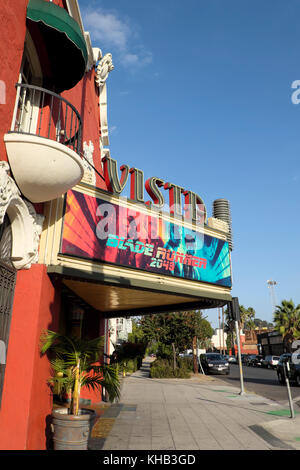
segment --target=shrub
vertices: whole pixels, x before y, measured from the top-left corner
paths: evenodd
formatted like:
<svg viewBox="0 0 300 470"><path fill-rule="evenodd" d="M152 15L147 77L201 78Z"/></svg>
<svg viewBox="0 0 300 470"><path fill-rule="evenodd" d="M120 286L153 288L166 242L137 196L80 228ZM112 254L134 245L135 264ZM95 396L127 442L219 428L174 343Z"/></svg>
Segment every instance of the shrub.
<svg viewBox="0 0 300 470"><path fill-rule="evenodd" d="M184 369L188 370L188 371L192 372L194 371L193 364L193 359L191 358L186 357L186 358L179 357L176 359L178 367Z"/></svg>
<svg viewBox="0 0 300 470"><path fill-rule="evenodd" d="M173 353L172 346L161 343L159 343L157 350L157 357L161 358L162 359L170 359L173 357Z"/></svg>
<svg viewBox="0 0 300 470"><path fill-rule="evenodd" d="M165 359L157 359L151 364L150 373L150 378L189 378L191 373L187 361L179 361L177 368L173 371L173 362L169 360Z"/></svg>
<svg viewBox="0 0 300 470"><path fill-rule="evenodd" d="M137 369L137 360L135 359L129 359L127 362L127 371L131 373L135 372Z"/></svg>
<svg viewBox="0 0 300 470"><path fill-rule="evenodd" d="M160 378L164 377L169 378L174 377L174 374L172 365L168 360L164 359L157 359L151 364L150 373L150 377L156 378Z"/></svg>

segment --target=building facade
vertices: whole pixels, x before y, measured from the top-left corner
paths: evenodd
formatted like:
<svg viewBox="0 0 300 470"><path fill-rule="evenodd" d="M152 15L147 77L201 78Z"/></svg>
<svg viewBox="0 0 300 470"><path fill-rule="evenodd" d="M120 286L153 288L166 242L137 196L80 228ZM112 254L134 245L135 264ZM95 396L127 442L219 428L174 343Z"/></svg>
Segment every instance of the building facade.
<svg viewBox="0 0 300 470"><path fill-rule="evenodd" d="M45 449L49 447L52 398L47 382L50 373L48 358L40 355L39 342L43 329L74 333L93 338L103 334L105 338L104 354L111 354L111 336L113 328L118 331L117 319L150 313L222 307L231 299L231 255L227 240L229 228L227 223L209 216L201 197L192 191L156 177L145 180L142 170L118 164L110 155L107 116L107 79L114 68L111 53L103 54L99 45L92 47L90 36L84 29L77 0L10 0L1 8L2 29L0 45L2 62L0 85L0 342L1 349L0 380L0 449ZM81 398L94 403L101 401L101 395L84 390ZM130 200L121 196L126 184L130 185ZM119 322L119 333L129 329ZM169 209L164 209L168 195Z"/></svg>
<svg viewBox="0 0 300 470"><path fill-rule="evenodd" d="M268 355L272 355L279 356L287 352L286 348L284 344L282 335L278 331L272 330L267 331L260 331L257 335L257 346L259 351L264 357Z"/></svg>
<svg viewBox="0 0 300 470"><path fill-rule="evenodd" d="M216 350L222 352L227 350L227 333L221 328L216 328L212 337L211 340L212 347Z"/></svg>

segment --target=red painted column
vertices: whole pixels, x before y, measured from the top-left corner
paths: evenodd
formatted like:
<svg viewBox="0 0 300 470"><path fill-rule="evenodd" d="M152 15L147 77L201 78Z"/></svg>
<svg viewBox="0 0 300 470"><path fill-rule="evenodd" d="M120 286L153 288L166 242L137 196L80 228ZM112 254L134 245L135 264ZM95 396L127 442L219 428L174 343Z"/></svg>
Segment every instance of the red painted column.
<svg viewBox="0 0 300 470"><path fill-rule="evenodd" d="M11 450L21 450L30 449L34 450L47 449L47 434L49 430L49 418L52 408L52 397L47 382L50 373L48 360L46 356L40 357L39 344L41 332L45 328L57 330L60 304L60 292L59 285L53 284L47 274L46 267L42 265L34 265L28 270L18 271L7 355L7 360L0 416L0 449Z"/></svg>

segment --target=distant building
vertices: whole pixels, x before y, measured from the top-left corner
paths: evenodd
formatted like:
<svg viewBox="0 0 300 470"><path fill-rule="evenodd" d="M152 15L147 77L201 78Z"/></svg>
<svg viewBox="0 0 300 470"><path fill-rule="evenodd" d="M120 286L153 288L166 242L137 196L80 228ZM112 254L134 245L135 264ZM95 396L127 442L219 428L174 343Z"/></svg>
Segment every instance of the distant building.
<svg viewBox="0 0 300 470"><path fill-rule="evenodd" d="M244 340L243 349L242 353L249 354L261 354L259 347L258 349L258 344L259 342L257 338L258 335L270 331L268 328L264 327L262 328L256 328L252 330L245 330L244 333Z"/></svg>
<svg viewBox="0 0 300 470"><path fill-rule="evenodd" d="M277 331L273 330L263 331L257 334L257 346L260 354L264 356L269 355L277 355L279 356L284 353L287 352L284 346L283 342L283 338L281 334Z"/></svg>
<svg viewBox="0 0 300 470"><path fill-rule="evenodd" d="M115 349L115 346L121 342L128 340L128 336L132 331L132 322L131 318L110 318L109 321L109 343L108 350L111 355Z"/></svg>
<svg viewBox="0 0 300 470"><path fill-rule="evenodd" d="M257 328L250 330L240 331L240 338L241 354L260 354L264 356L267 355L279 355L285 352L282 335L275 331L274 328L269 329L266 327L262 328ZM224 332L224 339L222 329L217 328L214 333L211 339L211 342L214 349L219 351L223 351L223 348L228 354L226 341L227 339L227 333ZM234 349L236 356L238 352L236 343Z"/></svg>
<svg viewBox="0 0 300 470"><path fill-rule="evenodd" d="M226 350L227 348L226 342L227 340L227 334L225 331L223 334L223 329L219 328L217 328L216 330L215 328L214 334L211 339L211 342L214 349L221 350Z"/></svg>
<svg viewBox="0 0 300 470"><path fill-rule="evenodd" d="M118 318L117 321L117 341L119 342L124 341L128 341L128 336L132 331L132 319L130 318Z"/></svg>

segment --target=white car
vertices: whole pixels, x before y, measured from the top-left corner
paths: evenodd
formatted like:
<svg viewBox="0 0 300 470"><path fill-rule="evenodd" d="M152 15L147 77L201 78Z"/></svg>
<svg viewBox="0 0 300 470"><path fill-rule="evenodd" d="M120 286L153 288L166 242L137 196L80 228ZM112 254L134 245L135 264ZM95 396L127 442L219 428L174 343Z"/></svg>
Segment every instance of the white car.
<svg viewBox="0 0 300 470"><path fill-rule="evenodd" d="M193 357L193 353L192 352L186 353L186 352L184 353L179 353L179 357L187 358L191 358Z"/></svg>
<svg viewBox="0 0 300 470"><path fill-rule="evenodd" d="M230 363L237 363L237 360L235 356L225 355L224 354L224 358Z"/></svg>
<svg viewBox="0 0 300 470"><path fill-rule="evenodd" d="M262 364L264 367L271 368L276 368L276 367L278 363L280 358L279 356L268 355L262 360Z"/></svg>
<svg viewBox="0 0 300 470"><path fill-rule="evenodd" d="M233 363L237 363L237 358L234 356L229 356L228 361L228 362Z"/></svg>

